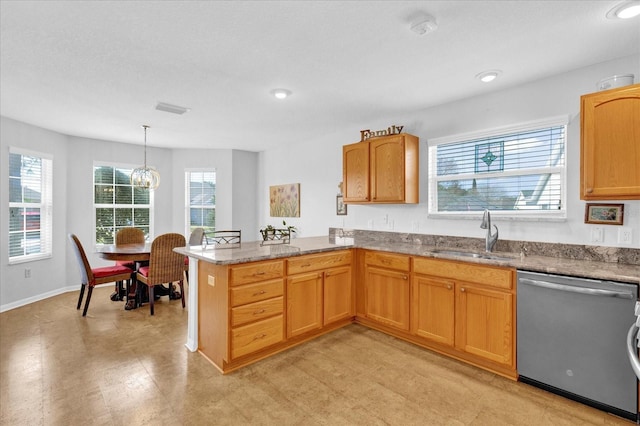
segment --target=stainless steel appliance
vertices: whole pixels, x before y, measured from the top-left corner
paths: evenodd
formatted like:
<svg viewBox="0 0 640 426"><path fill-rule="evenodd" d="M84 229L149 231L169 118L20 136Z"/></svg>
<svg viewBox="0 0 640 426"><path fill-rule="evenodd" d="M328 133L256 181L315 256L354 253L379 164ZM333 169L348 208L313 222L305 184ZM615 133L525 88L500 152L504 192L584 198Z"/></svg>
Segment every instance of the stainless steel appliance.
<svg viewBox="0 0 640 426"><path fill-rule="evenodd" d="M640 343L640 302L636 302L635 310L636 322L630 326L627 336L627 352L631 366L637 377L640 379L640 359L639 355Z"/></svg>
<svg viewBox="0 0 640 426"><path fill-rule="evenodd" d="M518 271L517 294L517 368L522 381L623 417L638 421L638 392L637 379L627 357L626 344L629 325L635 322L634 306L638 297L638 285Z"/></svg>

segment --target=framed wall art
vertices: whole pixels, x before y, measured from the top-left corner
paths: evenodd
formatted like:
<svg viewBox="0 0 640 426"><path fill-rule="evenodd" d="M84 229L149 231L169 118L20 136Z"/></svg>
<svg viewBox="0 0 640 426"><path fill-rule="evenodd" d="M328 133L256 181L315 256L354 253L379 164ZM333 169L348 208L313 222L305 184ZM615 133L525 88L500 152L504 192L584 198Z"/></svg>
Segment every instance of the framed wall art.
<svg viewBox="0 0 640 426"><path fill-rule="evenodd" d="M592 224L598 224L621 225L623 224L623 216L624 204L603 204L587 203L585 210L585 223Z"/></svg>
<svg viewBox="0 0 640 426"><path fill-rule="evenodd" d="M343 195L337 195L336 198L336 214L339 215L347 215L347 206L344 202L343 199Z"/></svg>
<svg viewBox="0 0 640 426"><path fill-rule="evenodd" d="M300 217L300 183L294 183L292 184L270 186L270 217Z"/></svg>

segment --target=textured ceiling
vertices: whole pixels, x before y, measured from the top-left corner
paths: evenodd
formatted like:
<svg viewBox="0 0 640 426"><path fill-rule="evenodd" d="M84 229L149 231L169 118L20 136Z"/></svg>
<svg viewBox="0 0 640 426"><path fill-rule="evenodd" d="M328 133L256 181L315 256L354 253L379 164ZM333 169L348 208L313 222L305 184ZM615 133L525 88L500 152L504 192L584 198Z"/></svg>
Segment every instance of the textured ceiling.
<svg viewBox="0 0 640 426"><path fill-rule="evenodd" d="M0 92L2 115L70 135L142 144L142 124L150 124L149 145L160 147L229 148L257 151L295 142L332 129L353 127L356 135L360 124L517 85L563 72L640 52L640 17L625 21L606 19L606 12L621 1L236 1L1 1ZM433 33L420 36L409 30L412 22L425 13L435 16L439 28ZM157 101L192 108L182 116L154 110ZM482 84L473 76L487 69L502 69L502 76L491 84ZM275 100L268 92L277 87L288 88L294 95L283 101Z"/></svg>

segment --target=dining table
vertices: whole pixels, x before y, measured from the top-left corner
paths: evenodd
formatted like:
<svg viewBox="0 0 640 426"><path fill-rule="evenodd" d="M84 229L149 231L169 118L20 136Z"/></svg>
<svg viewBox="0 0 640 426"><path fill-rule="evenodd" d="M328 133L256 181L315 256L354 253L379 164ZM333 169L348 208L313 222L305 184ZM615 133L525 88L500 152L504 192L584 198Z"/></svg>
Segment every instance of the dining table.
<svg viewBox="0 0 640 426"><path fill-rule="evenodd" d="M132 262L135 266L135 273L139 269L142 264L150 260L151 248L151 243L129 243L127 244L106 244L97 248L97 252L100 257L106 260L125 262ZM125 309L129 310L136 308L138 304L136 300L136 280L133 279L126 298Z"/></svg>

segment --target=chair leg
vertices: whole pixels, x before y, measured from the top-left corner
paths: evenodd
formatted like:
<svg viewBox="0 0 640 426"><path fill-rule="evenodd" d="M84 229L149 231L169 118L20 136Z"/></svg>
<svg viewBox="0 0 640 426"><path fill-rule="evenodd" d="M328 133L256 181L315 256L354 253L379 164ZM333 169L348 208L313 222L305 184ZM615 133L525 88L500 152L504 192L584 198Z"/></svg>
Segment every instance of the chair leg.
<svg viewBox="0 0 640 426"><path fill-rule="evenodd" d="M189 274L187 270L185 270L185 276L187 283L189 280Z"/></svg>
<svg viewBox="0 0 640 426"><path fill-rule="evenodd" d="M150 311L150 315L154 315L154 286L152 285L150 286L148 286L149 297Z"/></svg>
<svg viewBox="0 0 640 426"><path fill-rule="evenodd" d="M184 287L184 284L182 280L180 280L179 283L181 294L182 307L184 310L185 306Z"/></svg>
<svg viewBox="0 0 640 426"><path fill-rule="evenodd" d="M89 286L89 290L88 291L86 300L83 312L83 317L86 316L91 297L92 296L93 286Z"/></svg>
<svg viewBox="0 0 640 426"><path fill-rule="evenodd" d="M77 310L79 310L81 306L84 294L85 288L85 284L82 284L81 287L78 301L77 306Z"/></svg>

